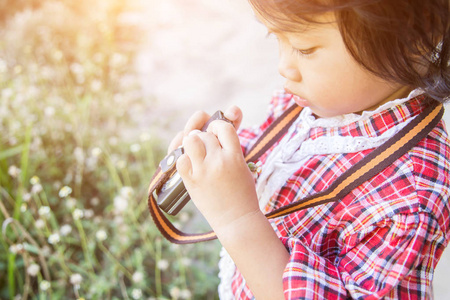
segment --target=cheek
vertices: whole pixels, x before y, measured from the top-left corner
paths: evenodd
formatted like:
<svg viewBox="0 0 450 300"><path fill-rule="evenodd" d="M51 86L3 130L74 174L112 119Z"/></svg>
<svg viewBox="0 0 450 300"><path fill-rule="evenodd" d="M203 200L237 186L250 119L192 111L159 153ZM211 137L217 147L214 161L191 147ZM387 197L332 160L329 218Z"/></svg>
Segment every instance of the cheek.
<svg viewBox="0 0 450 300"><path fill-rule="evenodd" d="M350 61L347 59L338 57L334 60L329 60L322 65L321 72L322 76L318 75L316 79L322 82L321 93L332 93L339 97L346 98L356 96L361 88L364 84L364 75L360 67L354 61Z"/></svg>

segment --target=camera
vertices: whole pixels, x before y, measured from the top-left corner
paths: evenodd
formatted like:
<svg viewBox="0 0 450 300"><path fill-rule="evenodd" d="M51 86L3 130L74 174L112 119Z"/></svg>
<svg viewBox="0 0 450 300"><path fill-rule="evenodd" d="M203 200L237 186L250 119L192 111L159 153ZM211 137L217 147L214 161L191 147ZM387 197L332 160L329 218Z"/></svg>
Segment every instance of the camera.
<svg viewBox="0 0 450 300"><path fill-rule="evenodd" d="M157 203L163 211L171 215L175 215L189 202L190 198L181 178L175 168L177 159L184 153L183 147L179 147L167 155L160 163L161 170L170 174L168 179L156 193L157 199ZM217 110L205 124L202 129L202 131L206 131L210 123L215 120L222 120L232 124L232 122L226 118L224 116L223 112Z"/></svg>

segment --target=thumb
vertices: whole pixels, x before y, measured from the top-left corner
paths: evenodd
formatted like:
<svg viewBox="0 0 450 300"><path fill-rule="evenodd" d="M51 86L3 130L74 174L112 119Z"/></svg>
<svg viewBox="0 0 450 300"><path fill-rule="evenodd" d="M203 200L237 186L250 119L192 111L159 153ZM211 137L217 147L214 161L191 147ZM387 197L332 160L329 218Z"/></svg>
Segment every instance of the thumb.
<svg viewBox="0 0 450 300"><path fill-rule="evenodd" d="M240 108L234 105L230 107L224 112L224 116L231 121L232 121L235 128L238 129L241 123L243 116L242 112Z"/></svg>

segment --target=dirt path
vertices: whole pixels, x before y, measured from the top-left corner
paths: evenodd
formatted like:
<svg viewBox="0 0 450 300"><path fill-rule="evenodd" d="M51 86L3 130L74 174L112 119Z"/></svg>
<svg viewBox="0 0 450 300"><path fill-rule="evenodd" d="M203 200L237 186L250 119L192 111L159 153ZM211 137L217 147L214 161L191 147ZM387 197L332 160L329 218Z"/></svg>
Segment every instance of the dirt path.
<svg viewBox="0 0 450 300"><path fill-rule="evenodd" d="M146 24L149 28L149 38L138 60L138 69L141 75L144 91L155 96L159 101L152 111L158 111L158 116L166 116L175 112L180 122L176 122L173 128L180 128L187 118L195 111L201 109L212 113L218 109L225 109L232 104L240 105L244 112L244 125L254 124L263 119L266 107L273 91L282 87L282 81L277 72L277 48L275 40L265 38L266 32L264 27L255 20L246 1L190 0L177 1L167 0L158 2L151 0L145 13Z"/></svg>

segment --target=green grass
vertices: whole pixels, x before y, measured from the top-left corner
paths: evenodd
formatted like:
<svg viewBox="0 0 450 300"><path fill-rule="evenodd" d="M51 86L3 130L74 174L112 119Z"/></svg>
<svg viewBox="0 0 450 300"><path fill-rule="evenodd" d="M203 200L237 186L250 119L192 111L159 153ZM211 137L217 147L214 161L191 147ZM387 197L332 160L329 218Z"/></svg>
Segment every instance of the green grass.
<svg viewBox="0 0 450 300"><path fill-rule="evenodd" d="M216 299L218 242L181 246L172 245L163 239L150 218L147 207L147 188L155 167L165 151L157 132L151 132L137 127L136 118L131 112L147 110L151 102L140 94L139 85L129 83L135 74L131 66L140 39L132 34L138 30L118 23L118 15L127 8L121 0L69 1L54 1L47 0L33 12L12 16L3 26L0 33L5 37L0 45L0 160L0 223L2 227L0 238L0 299ZM187 209L176 221L180 227L189 225L193 212ZM203 224L194 224L195 230L205 229Z"/></svg>

